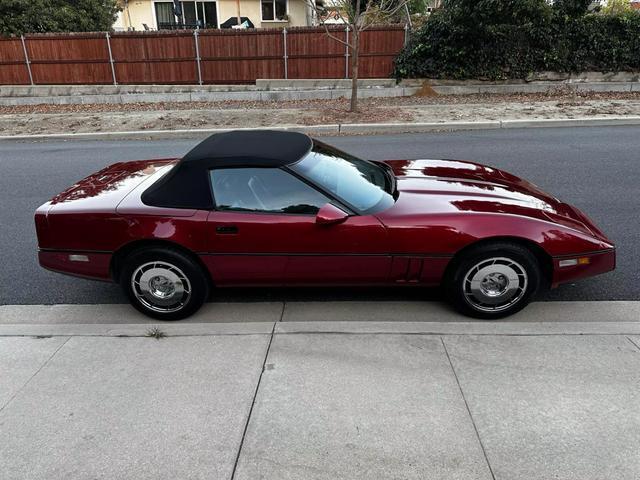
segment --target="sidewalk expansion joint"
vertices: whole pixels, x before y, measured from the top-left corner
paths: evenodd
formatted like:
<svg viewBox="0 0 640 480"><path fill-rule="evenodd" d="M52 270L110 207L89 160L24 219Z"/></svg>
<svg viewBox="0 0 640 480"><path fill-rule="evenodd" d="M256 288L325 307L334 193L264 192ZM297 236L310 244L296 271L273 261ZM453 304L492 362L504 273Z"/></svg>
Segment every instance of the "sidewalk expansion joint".
<svg viewBox="0 0 640 480"><path fill-rule="evenodd" d="M634 341L631 337L627 336L627 340L639 350L640 350L640 345L639 345L635 342Z"/></svg>
<svg viewBox="0 0 640 480"><path fill-rule="evenodd" d="M234 480L239 462L248 428L250 422L263 375L266 367L267 358L268 358L275 331L276 322L274 322L271 333L262 364L259 377L257 382L252 401L247 417L235 460L231 476L231 480Z"/></svg>
<svg viewBox="0 0 640 480"><path fill-rule="evenodd" d="M440 339L453 374L467 411L483 454L492 479L496 480L495 474L489 461L487 453L471 411L457 374L451 359L447 348L443 338L441 337Z"/></svg>
<svg viewBox="0 0 640 480"><path fill-rule="evenodd" d="M72 338L70 335L43 363L29 378L7 401L4 405L0 406L0 414L17 396L33 379L44 367L50 363L50 362L55 356L68 342Z"/></svg>

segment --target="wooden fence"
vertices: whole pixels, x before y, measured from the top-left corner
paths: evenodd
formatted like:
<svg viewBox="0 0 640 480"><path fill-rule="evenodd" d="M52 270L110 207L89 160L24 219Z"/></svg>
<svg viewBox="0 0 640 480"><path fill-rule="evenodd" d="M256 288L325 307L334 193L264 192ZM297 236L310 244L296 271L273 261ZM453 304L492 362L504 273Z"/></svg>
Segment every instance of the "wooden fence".
<svg viewBox="0 0 640 480"><path fill-rule="evenodd" d="M197 30L145 32L87 33L65 34L39 34L20 37L0 38L0 84L8 85L35 84L220 84L253 83L257 79L349 78L350 74L350 60L348 50L345 45L329 37L323 28L311 27L298 27L287 29L224 30ZM359 66L361 78L382 78L391 76L394 59L404 44L406 32L403 26L383 26L369 29L362 33L361 49ZM331 28L333 35L344 40L350 34L345 26Z"/></svg>

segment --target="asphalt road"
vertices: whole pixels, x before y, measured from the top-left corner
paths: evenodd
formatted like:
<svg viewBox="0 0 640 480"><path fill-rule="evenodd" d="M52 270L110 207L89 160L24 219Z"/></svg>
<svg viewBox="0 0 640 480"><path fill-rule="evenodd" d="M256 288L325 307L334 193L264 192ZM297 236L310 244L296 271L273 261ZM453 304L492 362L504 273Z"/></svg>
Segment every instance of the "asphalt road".
<svg viewBox="0 0 640 480"><path fill-rule="evenodd" d="M525 177L556 196L577 206L594 219L618 246L618 269L612 273L566 286L540 296L540 300L640 300L640 129L636 127L584 127L477 131L419 134L340 137L326 138L328 142L362 157L374 159L452 158L473 160L499 167ZM43 270L37 264L33 212L36 207L75 181L115 161L178 156L186 152L198 140L172 140L168 141L57 141L32 143L0 142L0 304L103 303L125 303L118 286L68 277ZM219 299L227 301L298 300L411 300L438 298L438 292L419 289L362 289L284 290L245 289L218 292Z"/></svg>

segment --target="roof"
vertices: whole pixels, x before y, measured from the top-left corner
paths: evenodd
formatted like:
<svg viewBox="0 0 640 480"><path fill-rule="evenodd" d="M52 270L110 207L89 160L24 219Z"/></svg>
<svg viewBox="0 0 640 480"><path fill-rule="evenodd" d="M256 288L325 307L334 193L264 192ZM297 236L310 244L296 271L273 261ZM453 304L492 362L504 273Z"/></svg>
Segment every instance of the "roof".
<svg viewBox="0 0 640 480"><path fill-rule="evenodd" d="M243 166L251 166L256 165L278 167L294 163L308 153L312 146L312 140L304 133L263 130L254 130L252 131L234 131L212 135L196 146L183 157L182 162L189 162L204 161L210 163L209 167L239 163Z"/></svg>
<svg viewBox="0 0 640 480"><path fill-rule="evenodd" d="M203 141L186 154L174 168L163 178L154 184L143 193L142 199L145 204L159 207L209 209L214 207L210 187L208 171L213 168L231 167L277 168L297 162L311 150L313 143L310 137L302 133L264 130L253 130L251 131L234 131L212 135Z"/></svg>

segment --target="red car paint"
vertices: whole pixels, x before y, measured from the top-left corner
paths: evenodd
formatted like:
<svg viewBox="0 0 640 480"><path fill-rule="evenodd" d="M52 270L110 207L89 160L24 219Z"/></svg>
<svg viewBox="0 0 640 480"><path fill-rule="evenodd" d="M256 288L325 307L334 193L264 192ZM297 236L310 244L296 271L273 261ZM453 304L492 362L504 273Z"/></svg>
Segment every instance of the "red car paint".
<svg viewBox="0 0 640 480"><path fill-rule="evenodd" d="M114 255L132 246L152 241L176 244L198 255L216 286L259 285L378 285L382 284L438 285L454 254L478 241L501 238L519 239L537 245L547 260L551 286L615 269L615 249L611 241L581 212L545 193L526 181L503 171L469 162L442 160L388 161L396 176L399 194L394 206L374 215L351 216L341 223L332 223L334 212L328 211L326 221L316 222L316 216L162 208L143 205L139 195L176 165L176 159L116 163L82 180L37 209L35 216L41 266L51 270L101 280L114 280ZM559 268L560 259L590 257L590 264ZM220 234L217 229L231 224L237 227L237 233ZM88 261L70 261L70 254L86 255Z"/></svg>

